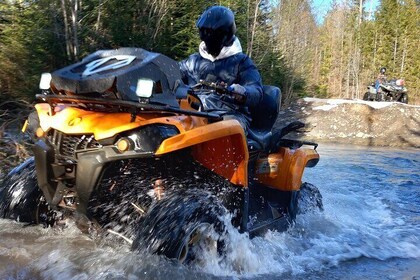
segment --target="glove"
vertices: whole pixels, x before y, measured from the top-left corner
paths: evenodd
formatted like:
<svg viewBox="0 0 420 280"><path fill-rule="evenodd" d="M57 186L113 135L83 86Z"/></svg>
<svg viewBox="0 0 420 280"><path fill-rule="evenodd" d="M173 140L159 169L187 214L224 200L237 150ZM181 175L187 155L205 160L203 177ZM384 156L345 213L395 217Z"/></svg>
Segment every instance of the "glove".
<svg viewBox="0 0 420 280"><path fill-rule="evenodd" d="M230 88L232 91L241 95L245 95L246 89L242 86L238 84L232 84L230 87Z"/></svg>
<svg viewBox="0 0 420 280"><path fill-rule="evenodd" d="M234 93L233 97L234 96L236 103L240 104L244 104L246 100L246 88L238 84L232 84L228 89Z"/></svg>

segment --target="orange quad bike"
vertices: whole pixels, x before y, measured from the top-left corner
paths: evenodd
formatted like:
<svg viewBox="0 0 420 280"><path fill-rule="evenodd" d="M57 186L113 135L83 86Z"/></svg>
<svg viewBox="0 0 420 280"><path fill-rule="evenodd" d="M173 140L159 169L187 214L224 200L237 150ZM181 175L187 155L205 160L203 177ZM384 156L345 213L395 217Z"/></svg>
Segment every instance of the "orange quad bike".
<svg viewBox="0 0 420 280"><path fill-rule="evenodd" d="M272 127L277 118L281 97L279 88L266 85L260 111L252 111L253 120L247 138L238 120L224 120L218 114L204 111L199 97L203 94L233 94L220 86L204 81L193 87L182 86L179 82L181 77L177 62L165 56L136 48L97 51L77 63L43 76L40 85L43 93L37 95L36 112L31 114L25 129L34 139L34 156L10 172L0 188L0 217L49 226L61 224L70 216L82 231L116 234L132 244L134 250L146 250L188 263L198 258L201 243L211 244L222 254L224 245L223 239L228 223L253 237L269 230L286 230L301 209L300 201L308 200L322 209L322 198L315 186L301 182L305 167L314 167L320 159L314 143L283 139L288 132L302 127L303 123L295 122L272 134ZM303 193L310 193L309 197L303 198Z"/></svg>

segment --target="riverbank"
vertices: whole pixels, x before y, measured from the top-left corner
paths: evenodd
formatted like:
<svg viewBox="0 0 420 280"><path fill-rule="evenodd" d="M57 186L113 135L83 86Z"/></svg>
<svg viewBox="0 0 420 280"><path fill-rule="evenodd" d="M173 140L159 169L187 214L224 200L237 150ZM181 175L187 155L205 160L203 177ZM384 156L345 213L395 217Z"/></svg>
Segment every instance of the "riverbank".
<svg viewBox="0 0 420 280"><path fill-rule="evenodd" d="M297 139L311 141L369 146L400 147L405 147L420 148L420 106L409 105L396 102L374 102L359 100L331 99L303 98L281 110L275 126L280 127L295 120L299 120L305 123L305 127L297 132L287 135L287 138Z"/></svg>
<svg viewBox="0 0 420 280"><path fill-rule="evenodd" d="M376 146L406 148L420 148L420 106L416 106L393 102L371 102L359 100L329 99L304 98L281 110L275 126L281 127L295 120L300 120L306 124L305 128L286 136L286 138L328 143L348 144L366 146ZM18 132L14 133L6 133L0 130L0 179L14 166L15 166L31 153L28 142L29 138ZM17 131L23 122L25 114L21 114L13 118L13 125L8 126L8 131ZM6 126L0 123L4 128Z"/></svg>

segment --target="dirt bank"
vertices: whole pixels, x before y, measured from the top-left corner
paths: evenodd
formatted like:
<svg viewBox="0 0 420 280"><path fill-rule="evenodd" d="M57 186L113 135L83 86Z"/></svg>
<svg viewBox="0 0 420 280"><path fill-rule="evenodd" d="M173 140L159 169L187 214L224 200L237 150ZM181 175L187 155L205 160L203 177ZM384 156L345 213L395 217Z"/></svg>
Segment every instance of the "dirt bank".
<svg viewBox="0 0 420 280"><path fill-rule="evenodd" d="M400 103L382 102L370 102L358 100L322 99L307 98L299 100L281 111L275 127L280 127L294 120L300 120L306 123L306 127L298 132L287 135L287 138L291 138L312 141L378 146L401 147L413 147L420 148L420 106L412 106ZM20 162L31 153L26 140L20 133L5 133L0 128L0 180L6 172ZM14 118L16 128L23 123L23 113L20 119ZM5 123L0 122L0 127L5 127Z"/></svg>
<svg viewBox="0 0 420 280"><path fill-rule="evenodd" d="M420 106L416 106L393 102L371 102L359 100L327 99L305 98L299 100L290 106L281 110L276 126L281 126L295 120L299 120L306 123L306 127L297 133L290 134L286 138L291 138L314 141L376 146L403 147L413 147L420 148Z"/></svg>

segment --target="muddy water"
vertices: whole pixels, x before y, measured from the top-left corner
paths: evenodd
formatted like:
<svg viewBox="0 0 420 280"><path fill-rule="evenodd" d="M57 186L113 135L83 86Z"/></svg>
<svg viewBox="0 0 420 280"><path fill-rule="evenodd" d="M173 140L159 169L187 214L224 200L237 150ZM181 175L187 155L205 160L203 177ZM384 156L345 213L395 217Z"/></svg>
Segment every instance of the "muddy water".
<svg viewBox="0 0 420 280"><path fill-rule="evenodd" d="M318 166L306 171L304 179L318 186L324 198L324 211L299 215L295 226L285 233L269 232L264 236L252 239L231 229L227 256L221 261L217 256L209 254L204 262L192 267L184 267L158 256L131 252L128 245L117 239L93 240L82 234L72 225L64 229L45 229L39 226L24 227L18 223L0 219L0 279L420 279L420 150L398 150L342 146L320 145L319 150L322 158Z"/></svg>

